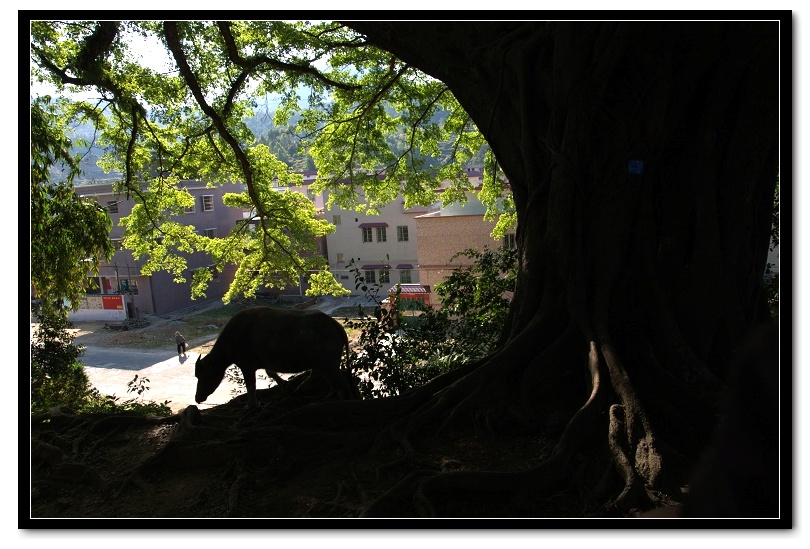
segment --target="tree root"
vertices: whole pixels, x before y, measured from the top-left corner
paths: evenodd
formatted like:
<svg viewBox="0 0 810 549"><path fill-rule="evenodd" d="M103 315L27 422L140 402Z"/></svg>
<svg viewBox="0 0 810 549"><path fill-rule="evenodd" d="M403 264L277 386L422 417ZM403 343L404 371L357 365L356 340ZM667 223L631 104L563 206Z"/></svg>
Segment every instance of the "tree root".
<svg viewBox="0 0 810 549"><path fill-rule="evenodd" d="M136 472L125 478L118 490L116 492L114 497L119 498L131 486L141 490L144 494L151 495L157 491L153 485L141 478L139 474Z"/></svg>
<svg viewBox="0 0 810 549"><path fill-rule="evenodd" d="M562 506L569 512L595 511L596 515L627 516L631 509L644 510L676 502L661 489L664 441L657 441L645 409L617 352L609 345L591 341L585 356L582 332L569 323L555 330L557 337L539 350L530 331L513 338L499 353L436 378L425 385L396 397L358 401L322 401L313 403L267 390L260 406L246 414L233 402L203 414L193 405L171 419L176 425L168 442L139 466L128 484L162 471L226 467L227 516L238 516L253 485L290 479L301 472L358 459L374 460L368 477L379 483L390 477L381 471L403 465L405 478L371 497L359 487L360 503L345 502L351 483L340 481L334 499L322 504L348 515L358 512L364 517L530 516L537 512L553 514ZM509 429L556 442L550 456L537 465L518 471L465 471L435 459L420 459L421 445L427 437L437 436L445 440L461 435L499 434ZM104 432L106 437L137 424L150 424L147 420L121 419L73 427L83 434ZM563 416L550 422L548 411L556 410ZM556 389L563 378L568 383L562 393Z"/></svg>
<svg viewBox="0 0 810 549"><path fill-rule="evenodd" d="M599 501L592 496L613 493L608 504L597 513L624 516L633 508L648 509L677 502L659 489L663 459L654 440L652 427L624 368L612 347L591 342L588 357L591 391L587 400L572 416L559 437L552 456L539 465L518 473L490 472L454 472L440 473L423 470L411 474L378 498L365 509L363 516L381 516L401 509L406 501L410 511L420 516L451 516L464 511L458 504L462 501L467 505L491 505L497 500L502 509L519 513L525 502L534 501L566 488L573 479L579 479L588 501ZM436 418L445 416L441 431L457 416L469 423L477 408L487 401L488 394L482 388L489 379L483 366L473 376L448 386L423 405L384 430L386 441L398 443L406 451L412 448L407 434L417 432ZM598 455L608 458L601 474L597 476ZM617 470L621 479L620 492L613 492ZM599 431L608 432L607 443L600 442ZM591 478L602 481L588 485L587 478ZM376 446L382 445L380 434ZM620 403L609 404L616 398Z"/></svg>
<svg viewBox="0 0 810 549"><path fill-rule="evenodd" d="M228 516L231 517L237 516L240 490L247 484L251 477L247 472L242 459L235 460L234 474L235 478L231 485L228 495Z"/></svg>
<svg viewBox="0 0 810 549"><path fill-rule="evenodd" d="M419 470L412 473L407 476L369 504L363 510L360 514L360 518L380 518L396 516L399 517L405 516L401 513L401 507L403 503L409 504L414 492L415 488L422 479L427 478L435 474L434 471L426 470Z"/></svg>

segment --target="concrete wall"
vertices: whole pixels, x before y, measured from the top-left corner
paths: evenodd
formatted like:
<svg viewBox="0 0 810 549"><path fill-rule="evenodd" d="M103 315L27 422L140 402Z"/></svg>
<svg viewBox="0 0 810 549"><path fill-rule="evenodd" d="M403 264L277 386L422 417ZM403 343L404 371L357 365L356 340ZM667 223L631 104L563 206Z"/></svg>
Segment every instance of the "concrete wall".
<svg viewBox="0 0 810 549"><path fill-rule="evenodd" d="M769 250L768 256L766 261L771 264L771 271L777 274L779 273L779 246L777 245L773 250Z"/></svg>
<svg viewBox="0 0 810 549"><path fill-rule="evenodd" d="M68 312L68 320L73 321L118 321L125 320L127 316L125 304L126 296L122 295L89 295L81 301L79 310Z"/></svg>

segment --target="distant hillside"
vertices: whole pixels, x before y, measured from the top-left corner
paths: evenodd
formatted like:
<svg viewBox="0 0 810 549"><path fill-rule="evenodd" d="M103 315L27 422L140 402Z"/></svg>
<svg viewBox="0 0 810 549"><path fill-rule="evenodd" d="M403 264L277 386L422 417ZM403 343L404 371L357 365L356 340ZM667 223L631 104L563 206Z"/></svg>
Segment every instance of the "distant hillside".
<svg viewBox="0 0 810 549"><path fill-rule="evenodd" d="M75 185L83 185L120 179L122 174L118 172L105 173L97 164L103 152L103 148L95 146L88 147L73 146L72 153L81 155L80 167L83 172L73 180ZM92 144L94 137L94 127L89 124L82 124L77 126L72 126L69 135L74 142L80 139ZM67 171L61 164L50 167L51 181L60 182L65 180Z"/></svg>
<svg viewBox="0 0 810 549"><path fill-rule="evenodd" d="M264 109L258 110L255 115L245 120L246 124L260 142L265 143L281 159L296 169L296 165L300 166L302 171L315 168L311 160L297 154L297 141L291 138L286 128L276 128L272 122L274 112ZM73 153L83 155L80 165L82 174L73 180L77 186L119 180L122 176L122 172L114 172L106 173L97 164L104 151L101 147L94 145L90 147L74 147ZM83 139L89 143L93 143L94 127L89 124L82 124L73 128L72 139ZM64 181L67 171L61 166L52 166L51 171L52 181Z"/></svg>
<svg viewBox="0 0 810 549"><path fill-rule="evenodd" d="M267 110L271 105L257 109L255 115L245 119L245 123L260 143L267 145L274 154L296 172L315 171L314 161L308 154L299 152L299 140L294 130L298 118L293 117L288 126L278 127L273 122L274 111ZM75 152L83 154L80 165L83 173L73 181L77 185L83 185L120 180L122 174L118 172L105 173L97 164L104 151L94 144L91 148L76 148ZM91 125L85 124L74 128L73 139L81 138L93 144L94 129ZM451 149L449 144L441 148L444 157L427 159L427 168L439 166ZM405 146L405 135L391 137L388 141L395 150ZM65 179L65 170L60 166L54 166L51 171L53 181L60 181ZM471 160L470 164L483 164L483 150ZM440 121L447 113L442 112L434 114L434 121Z"/></svg>

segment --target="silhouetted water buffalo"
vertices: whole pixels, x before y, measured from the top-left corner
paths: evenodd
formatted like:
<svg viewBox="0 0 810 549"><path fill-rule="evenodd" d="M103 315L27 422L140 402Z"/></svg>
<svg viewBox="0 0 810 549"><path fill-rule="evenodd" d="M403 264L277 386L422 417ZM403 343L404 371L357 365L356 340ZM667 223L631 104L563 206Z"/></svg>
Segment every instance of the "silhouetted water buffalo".
<svg viewBox="0 0 810 549"><path fill-rule="evenodd" d="M226 324L209 354L204 357L198 357L195 367L197 382L195 401L200 404L219 386L228 367L233 363L242 371L246 386L249 406L257 406L255 372L262 368L281 386L284 382L276 373L299 373L310 369L321 373L330 384L332 391L344 399L351 398L351 392L347 381L351 376L345 376L341 369L343 349L349 356L349 347L347 334L340 323L321 311L290 310L267 307L254 307L239 312Z"/></svg>

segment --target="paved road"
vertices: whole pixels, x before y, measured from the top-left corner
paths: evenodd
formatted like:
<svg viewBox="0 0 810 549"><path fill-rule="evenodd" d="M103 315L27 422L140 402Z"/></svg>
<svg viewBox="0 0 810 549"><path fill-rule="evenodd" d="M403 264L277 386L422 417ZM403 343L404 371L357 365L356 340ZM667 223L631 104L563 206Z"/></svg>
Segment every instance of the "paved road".
<svg viewBox="0 0 810 549"><path fill-rule="evenodd" d="M146 378L149 389L142 396L145 400L159 402L170 401L169 405L175 413L195 404L196 377L194 375L194 365L199 354L190 349L185 357L179 357L174 351L160 350L136 350L87 346L84 354L81 359L92 385L103 394L115 395L123 400L137 397L137 393L128 393L128 383L137 375L139 379ZM224 403L232 399L231 389L239 389L238 385L225 379L217 389L206 401L198 406L203 408ZM263 388L262 380L258 379L258 387Z"/></svg>

